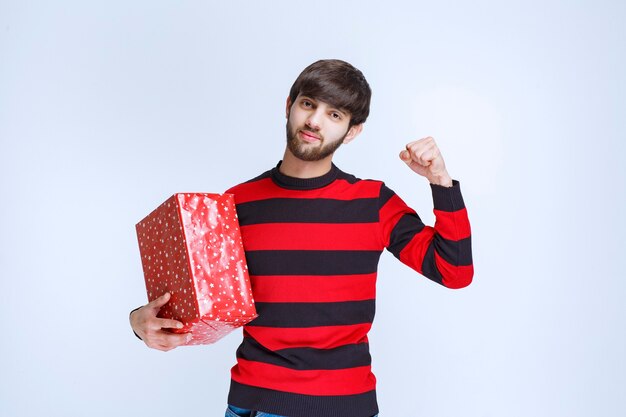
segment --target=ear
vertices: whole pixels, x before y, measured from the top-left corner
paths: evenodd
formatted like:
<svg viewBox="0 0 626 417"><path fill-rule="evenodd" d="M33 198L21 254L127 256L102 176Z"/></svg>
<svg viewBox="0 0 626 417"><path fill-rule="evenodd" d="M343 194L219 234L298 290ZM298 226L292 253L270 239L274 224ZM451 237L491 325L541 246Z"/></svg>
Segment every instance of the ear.
<svg viewBox="0 0 626 417"><path fill-rule="evenodd" d="M291 96L288 96L286 102L286 117L288 120L290 112L290 107L291 109L292 103L290 97Z"/></svg>
<svg viewBox="0 0 626 417"><path fill-rule="evenodd" d="M348 131L348 132L343 141L344 144L347 144L357 137L361 132L363 128L363 123L360 124L351 126Z"/></svg>

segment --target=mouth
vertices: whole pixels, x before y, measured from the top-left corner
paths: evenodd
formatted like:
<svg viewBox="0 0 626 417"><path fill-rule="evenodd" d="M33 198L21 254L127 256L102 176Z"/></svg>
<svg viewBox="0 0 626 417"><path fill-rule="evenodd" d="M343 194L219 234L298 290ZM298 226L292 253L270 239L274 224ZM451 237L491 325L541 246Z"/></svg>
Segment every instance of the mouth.
<svg viewBox="0 0 626 417"><path fill-rule="evenodd" d="M299 130L299 134L302 139L307 142L312 143L320 141L320 137L317 135L309 131Z"/></svg>

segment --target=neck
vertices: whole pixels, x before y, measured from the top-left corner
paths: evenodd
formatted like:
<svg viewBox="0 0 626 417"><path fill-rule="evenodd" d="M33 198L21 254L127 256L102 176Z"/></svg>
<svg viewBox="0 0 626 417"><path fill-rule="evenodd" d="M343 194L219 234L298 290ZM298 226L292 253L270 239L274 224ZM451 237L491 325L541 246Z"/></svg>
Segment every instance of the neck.
<svg viewBox="0 0 626 417"><path fill-rule="evenodd" d="M286 148L279 170L284 175L296 178L314 178L322 176L331 170L333 154L319 161L304 161L296 157Z"/></svg>

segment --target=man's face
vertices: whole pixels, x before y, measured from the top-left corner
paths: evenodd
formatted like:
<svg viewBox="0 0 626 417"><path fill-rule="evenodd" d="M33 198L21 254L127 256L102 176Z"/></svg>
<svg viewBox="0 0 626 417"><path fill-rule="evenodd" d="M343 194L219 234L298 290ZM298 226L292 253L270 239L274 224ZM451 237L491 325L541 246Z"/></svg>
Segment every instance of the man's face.
<svg viewBox="0 0 626 417"><path fill-rule="evenodd" d="M349 128L350 114L327 103L300 94L292 104L288 98L287 105L287 145L292 154L299 159L306 161L319 161L332 155L343 143L347 143L356 136L355 127Z"/></svg>

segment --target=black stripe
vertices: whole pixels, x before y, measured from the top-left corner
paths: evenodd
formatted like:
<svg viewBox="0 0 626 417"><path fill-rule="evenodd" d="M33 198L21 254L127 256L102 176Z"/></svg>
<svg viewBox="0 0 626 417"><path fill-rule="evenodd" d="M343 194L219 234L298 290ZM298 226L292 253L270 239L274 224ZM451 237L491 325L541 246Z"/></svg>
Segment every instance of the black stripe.
<svg viewBox="0 0 626 417"><path fill-rule="evenodd" d="M250 275L341 275L364 274L376 272L381 251L358 251L338 250L334 251L292 250L280 250L268 251L262 250L260 251L246 251L246 257Z"/></svg>
<svg viewBox="0 0 626 417"><path fill-rule="evenodd" d="M248 326L291 327L309 327L358 324L373 322L375 311L375 300L371 300L336 302L310 303L274 303L256 302L255 306L259 316L248 324Z"/></svg>
<svg viewBox="0 0 626 417"><path fill-rule="evenodd" d="M245 185L246 184L262 180L266 178L270 177L271 171L272 170L269 170L249 180L245 181Z"/></svg>
<svg viewBox="0 0 626 417"><path fill-rule="evenodd" d="M390 236L390 243L387 249L399 259L399 255L406 245L412 240L415 235L421 231L425 226L417 214L410 213L406 213L399 220L394 227Z"/></svg>
<svg viewBox="0 0 626 417"><path fill-rule="evenodd" d="M395 195L394 191L393 191L384 184L383 184L380 191L379 196L379 210Z"/></svg>
<svg viewBox="0 0 626 417"><path fill-rule="evenodd" d="M360 181L361 181L361 179L354 176L354 175L346 173L340 170L338 170L337 179L341 179L346 181L351 184L354 184Z"/></svg>
<svg viewBox="0 0 626 417"><path fill-rule="evenodd" d="M436 267L434 253L434 239L429 246L426 253L422 263L422 274L435 282L442 285L442 277L440 273Z"/></svg>
<svg viewBox="0 0 626 417"><path fill-rule="evenodd" d="M237 212L240 226L263 223L374 223L378 221L378 214L376 210L377 198L363 198L350 200L320 199L275 198L237 204Z"/></svg>
<svg viewBox="0 0 626 417"><path fill-rule="evenodd" d="M460 185L457 180L453 180L453 187L446 187L433 184L430 184L432 193L434 209L442 211L453 212L465 208L464 202L462 196L460 189Z"/></svg>
<svg viewBox="0 0 626 417"><path fill-rule="evenodd" d="M341 369L371 365L371 360L368 343L351 344L329 349L319 349L306 347L282 349L277 351L272 351L263 346L251 337L245 337L242 343L239 347L236 353L237 357L247 360L267 363L296 370Z"/></svg>
<svg viewBox="0 0 626 417"><path fill-rule="evenodd" d="M238 383L231 379L231 383L228 398L228 403L242 408L263 410L269 413L294 417L311 416L344 416L348 417L363 416L373 416L379 412L375 390L353 395L331 395L325 396L298 394L262 388Z"/></svg>
<svg viewBox="0 0 626 417"><path fill-rule="evenodd" d="M467 266L472 264L471 237L455 241L445 239L438 235L434 238L434 246L437 253L448 263L455 266Z"/></svg>

